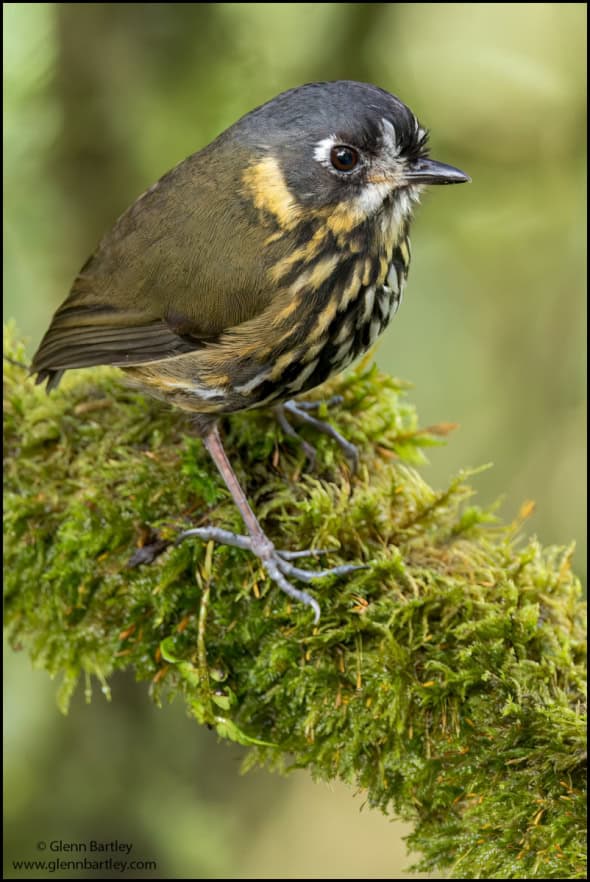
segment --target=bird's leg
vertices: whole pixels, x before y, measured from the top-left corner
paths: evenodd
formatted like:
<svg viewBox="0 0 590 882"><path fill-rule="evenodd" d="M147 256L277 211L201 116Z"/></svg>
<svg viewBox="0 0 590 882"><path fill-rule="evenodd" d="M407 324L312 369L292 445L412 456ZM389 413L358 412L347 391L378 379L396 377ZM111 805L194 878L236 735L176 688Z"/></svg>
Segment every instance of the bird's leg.
<svg viewBox="0 0 590 882"><path fill-rule="evenodd" d="M358 469L359 456L358 449L344 438L334 427L327 422L310 415L309 411L316 410L322 402L298 402L291 400L274 407L279 423L288 436L297 438L301 444L312 466L314 465L316 452L314 447L300 437L290 424L288 417L289 416L301 423L311 426L317 431L330 437L338 444L349 461L354 472ZM342 402L341 396L335 396L326 403L330 406Z"/></svg>
<svg viewBox="0 0 590 882"><path fill-rule="evenodd" d="M213 540L219 543L249 550L259 558L271 579L290 597L307 605L313 609L316 624L320 616L320 605L308 593L293 586L287 577L310 583L315 579L328 575L344 575L364 567L353 565L344 565L315 572L301 569L288 561L301 557L319 555L326 551L312 549L304 551L290 552L277 550L264 532L247 499L226 454L216 424L204 431L203 441L226 484L241 514L248 532L248 536L213 527L196 528L185 531L177 537L176 543L195 536L207 541Z"/></svg>

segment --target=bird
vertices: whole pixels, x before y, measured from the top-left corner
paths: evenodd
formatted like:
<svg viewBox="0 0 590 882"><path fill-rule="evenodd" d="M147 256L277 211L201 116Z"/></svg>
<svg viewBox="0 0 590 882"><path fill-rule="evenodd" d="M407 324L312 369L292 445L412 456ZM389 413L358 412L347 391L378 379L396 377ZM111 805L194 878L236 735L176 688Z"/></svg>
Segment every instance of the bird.
<svg viewBox="0 0 590 882"><path fill-rule="evenodd" d="M191 413L197 430L239 510L247 531L242 535L212 526L185 530L176 541L193 536L246 549L259 558L268 576L285 594L311 608L317 624L321 606L311 594L292 583L309 584L326 574L345 575L359 568L353 564L315 571L298 567L293 560L325 553L317 549L279 551L263 530L225 453L218 426L221 416L261 407L274 408L284 428L293 435L292 418L331 434L352 460L356 449L326 423L312 416L310 404L293 400L343 370L373 345L399 307L410 265L409 232L414 209L425 186L464 183L471 179L458 168L429 158L428 132L401 99L370 83L340 80L305 84L282 93L246 114L203 148L182 161L144 192L120 217L79 272L65 301L56 311L30 365L37 382L55 389L65 370L102 365L118 366L151 395Z"/></svg>

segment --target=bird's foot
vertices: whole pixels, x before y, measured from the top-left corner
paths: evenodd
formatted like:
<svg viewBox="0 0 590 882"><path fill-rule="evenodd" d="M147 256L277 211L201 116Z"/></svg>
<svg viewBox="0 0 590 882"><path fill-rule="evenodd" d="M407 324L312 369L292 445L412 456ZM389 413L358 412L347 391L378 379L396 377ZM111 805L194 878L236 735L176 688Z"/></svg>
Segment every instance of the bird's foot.
<svg viewBox="0 0 590 882"><path fill-rule="evenodd" d="M350 464L353 472L357 472L359 461L359 455L357 447L348 441L329 423L310 415L310 412L319 408L323 402L317 401L309 402L305 401L301 402L291 400L275 406L274 410L281 428L288 436L298 440L302 447L313 469L317 453L313 446L300 437L289 421L288 416L302 424L311 426L317 431L330 437L339 445ZM330 407L342 403L342 396L334 396L325 403Z"/></svg>
<svg viewBox="0 0 590 882"><path fill-rule="evenodd" d="M214 527L202 527L186 530L175 539L175 546L189 537L197 537L204 541L211 541L251 551L260 559L269 576L285 594L291 598L313 608L315 624L319 621L321 609L318 603L310 594L292 585L289 579L296 579L306 584L328 575L342 576L366 567L362 565L343 565L316 571L305 570L290 562L305 557L324 555L328 551L321 549L312 549L300 551L278 551L267 538L255 539L249 536Z"/></svg>

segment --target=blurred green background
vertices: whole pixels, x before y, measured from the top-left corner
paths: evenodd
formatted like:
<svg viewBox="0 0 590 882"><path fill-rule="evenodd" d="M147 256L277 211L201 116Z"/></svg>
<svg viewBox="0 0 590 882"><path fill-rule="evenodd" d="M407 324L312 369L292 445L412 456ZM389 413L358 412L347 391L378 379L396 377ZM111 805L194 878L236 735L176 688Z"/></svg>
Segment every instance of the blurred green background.
<svg viewBox="0 0 590 882"><path fill-rule="evenodd" d="M5 155L5 311L35 346L82 263L120 212L167 169L208 142L243 113L284 89L312 80L347 78L371 81L399 95L431 130L432 156L465 169L474 179L470 186L427 192L413 228L413 264L404 305L382 340L376 357L383 368L411 382L423 425L449 421L461 424L446 447L432 450L425 477L439 487L459 468L494 461L494 468L474 479L482 503L503 496L502 515L511 519L526 498L538 504L528 528L545 543L578 543L577 568L582 574L585 558L585 110L586 4L4 4ZM53 701L56 685L30 667L26 654L6 653L6 877L43 876L13 872L12 859L39 857L38 840L116 839L134 842L133 857L158 860L157 876L179 878L411 878L401 836L405 828L367 810L345 788L314 784L302 774L283 779L260 772L239 777L240 749L222 744L187 718L179 704L159 711L150 705L146 686L120 676L113 682L113 702L107 705L96 686L92 705L79 695L67 719L60 716Z"/></svg>

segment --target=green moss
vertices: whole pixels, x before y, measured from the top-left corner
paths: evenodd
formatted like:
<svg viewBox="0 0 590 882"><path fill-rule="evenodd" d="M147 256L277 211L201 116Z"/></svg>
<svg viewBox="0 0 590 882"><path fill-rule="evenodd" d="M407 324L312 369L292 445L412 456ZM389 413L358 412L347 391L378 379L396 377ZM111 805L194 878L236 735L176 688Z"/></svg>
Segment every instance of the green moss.
<svg viewBox="0 0 590 882"><path fill-rule="evenodd" d="M583 615L579 585L570 568L571 549L544 548L521 537L523 516L507 526L467 501L473 493L462 474L441 492L432 489L415 469L438 430L421 431L402 384L365 365L321 389L345 397L331 419L361 449L361 468L355 478L330 440L303 432L318 448L317 472L307 475L302 452L265 412L234 416L222 426L229 455L269 535L279 548L332 548L328 563L363 562L371 566L345 579L325 578L311 589L323 608L319 626L314 628L310 609L290 603L247 552L189 541L168 550L150 566L129 569L129 557L153 530L172 538L180 528L209 522L242 531L240 518L186 416L133 391L117 371L104 369L73 373L49 397L14 363L5 363L5 567L6 623L12 643L26 646L35 662L62 679L60 699L64 708L80 675L97 679L104 691L112 671L131 667L158 701L181 692L195 720L216 727L220 736L252 745L249 761L279 769L306 767L318 778L341 778L365 790L368 804L414 822L409 844L422 855L419 867L469 878L584 878L584 820ZM9 333L6 349L17 361L23 354Z"/></svg>

